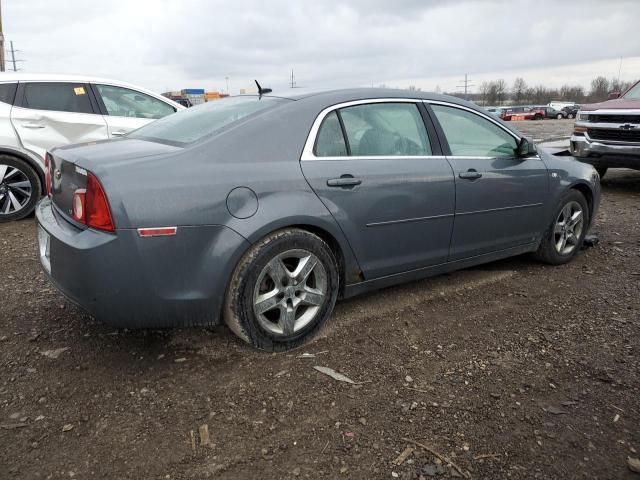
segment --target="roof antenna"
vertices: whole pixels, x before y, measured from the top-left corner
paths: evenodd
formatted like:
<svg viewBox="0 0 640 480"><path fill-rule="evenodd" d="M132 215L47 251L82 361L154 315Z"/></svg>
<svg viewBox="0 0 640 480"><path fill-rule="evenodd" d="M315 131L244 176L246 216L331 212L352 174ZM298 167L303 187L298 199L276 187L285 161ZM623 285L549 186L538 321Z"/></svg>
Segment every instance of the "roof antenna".
<svg viewBox="0 0 640 480"><path fill-rule="evenodd" d="M259 84L257 80L254 80L257 86L260 100L263 95L273 92L271 88L262 88L260 84Z"/></svg>

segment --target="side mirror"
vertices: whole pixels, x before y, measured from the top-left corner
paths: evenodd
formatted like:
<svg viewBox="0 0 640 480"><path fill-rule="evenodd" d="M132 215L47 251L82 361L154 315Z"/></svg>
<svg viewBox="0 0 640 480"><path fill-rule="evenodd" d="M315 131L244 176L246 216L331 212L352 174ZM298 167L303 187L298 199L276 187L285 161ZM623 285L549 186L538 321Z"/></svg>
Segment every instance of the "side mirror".
<svg viewBox="0 0 640 480"><path fill-rule="evenodd" d="M610 100L619 98L621 95L621 93L617 91L613 91L615 92L610 92L608 95L608 99Z"/></svg>
<svg viewBox="0 0 640 480"><path fill-rule="evenodd" d="M525 137L521 137L520 141L519 141L517 146L516 153L518 157L526 157L538 153L532 140Z"/></svg>

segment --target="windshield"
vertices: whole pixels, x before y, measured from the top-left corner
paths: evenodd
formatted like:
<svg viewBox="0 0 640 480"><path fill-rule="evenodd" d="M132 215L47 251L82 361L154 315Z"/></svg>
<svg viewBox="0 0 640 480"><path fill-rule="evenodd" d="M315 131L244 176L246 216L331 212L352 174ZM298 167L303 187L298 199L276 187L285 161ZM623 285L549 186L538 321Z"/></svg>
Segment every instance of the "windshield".
<svg viewBox="0 0 640 480"><path fill-rule="evenodd" d="M627 92L624 96L624 98L631 99L640 99L640 83L638 83Z"/></svg>
<svg viewBox="0 0 640 480"><path fill-rule="evenodd" d="M208 102L204 104L184 110L155 121L132 132L129 137L181 146L195 142L213 134L231 123L255 113L275 106L288 100L279 98L267 97L259 98L255 96L241 96Z"/></svg>

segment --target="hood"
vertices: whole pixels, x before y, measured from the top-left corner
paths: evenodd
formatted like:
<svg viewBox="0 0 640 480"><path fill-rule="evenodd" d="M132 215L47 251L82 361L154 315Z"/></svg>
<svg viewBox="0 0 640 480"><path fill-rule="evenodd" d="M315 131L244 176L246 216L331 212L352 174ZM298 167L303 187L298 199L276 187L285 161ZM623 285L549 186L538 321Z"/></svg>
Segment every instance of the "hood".
<svg viewBox="0 0 640 480"><path fill-rule="evenodd" d="M617 99L609 100L604 102L592 104L582 105L580 109L583 111L592 111L600 109L640 109L640 100L632 99L619 98Z"/></svg>

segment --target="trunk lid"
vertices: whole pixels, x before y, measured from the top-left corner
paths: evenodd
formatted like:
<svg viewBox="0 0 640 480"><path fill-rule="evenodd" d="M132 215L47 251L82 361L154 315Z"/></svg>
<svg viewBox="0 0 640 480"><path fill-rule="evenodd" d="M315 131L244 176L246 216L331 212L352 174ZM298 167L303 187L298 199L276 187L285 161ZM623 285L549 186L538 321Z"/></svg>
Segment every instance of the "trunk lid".
<svg viewBox="0 0 640 480"><path fill-rule="evenodd" d="M171 153L182 148L158 143L141 140L124 138L120 139L66 146L54 149L50 152L51 192L52 202L65 217L74 223L72 219L72 208L73 196L76 190L86 188L87 178L87 171L91 171L100 179L103 167L132 163L144 158ZM109 192L106 193L109 198Z"/></svg>

